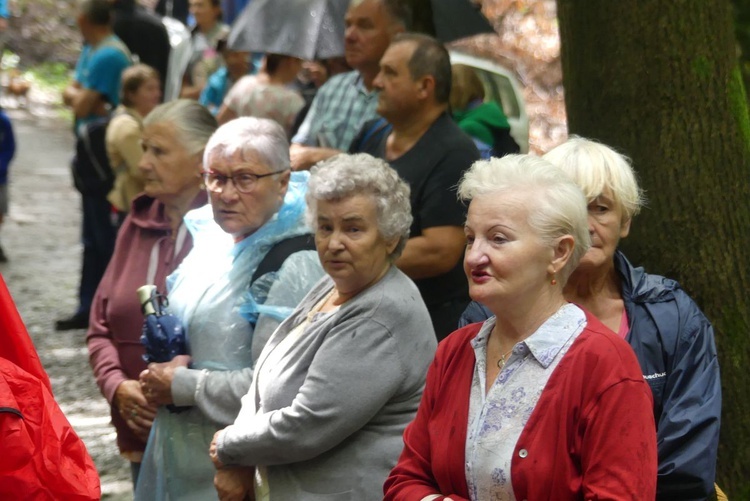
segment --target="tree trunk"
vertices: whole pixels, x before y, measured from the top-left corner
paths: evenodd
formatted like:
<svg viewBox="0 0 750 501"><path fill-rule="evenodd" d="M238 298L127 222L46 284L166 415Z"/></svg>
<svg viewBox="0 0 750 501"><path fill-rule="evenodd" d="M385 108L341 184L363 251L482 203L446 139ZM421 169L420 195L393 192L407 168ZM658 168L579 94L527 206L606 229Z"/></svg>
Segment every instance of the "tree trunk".
<svg viewBox="0 0 750 501"><path fill-rule="evenodd" d="M649 270L679 280L712 321L716 330L723 385L723 411L717 482L728 489L731 499L750 499L750 377L750 220L750 121L737 59L729 0L699 1L638 2L631 0L558 0L564 84L570 133L600 140L631 157L649 201L647 207L635 221L625 249L631 260Z"/></svg>

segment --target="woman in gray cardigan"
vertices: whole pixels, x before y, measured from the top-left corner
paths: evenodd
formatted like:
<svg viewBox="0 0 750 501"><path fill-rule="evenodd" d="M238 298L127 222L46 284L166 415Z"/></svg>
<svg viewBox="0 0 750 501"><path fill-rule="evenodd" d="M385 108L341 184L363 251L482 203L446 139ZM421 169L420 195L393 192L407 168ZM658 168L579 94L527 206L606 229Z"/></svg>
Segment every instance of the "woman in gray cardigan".
<svg viewBox="0 0 750 501"><path fill-rule="evenodd" d="M272 335L258 361L255 378L234 424L215 434L210 453L217 469L215 484L222 500L241 500L253 488L256 500L373 500L382 498L382 484L402 451L402 432L415 415L422 393L426 372L437 347L428 312L414 283L393 265L407 241L411 222L409 188L385 162L363 154L338 156L313 169L307 196L309 222L313 225L318 255L328 276L319 282Z"/></svg>

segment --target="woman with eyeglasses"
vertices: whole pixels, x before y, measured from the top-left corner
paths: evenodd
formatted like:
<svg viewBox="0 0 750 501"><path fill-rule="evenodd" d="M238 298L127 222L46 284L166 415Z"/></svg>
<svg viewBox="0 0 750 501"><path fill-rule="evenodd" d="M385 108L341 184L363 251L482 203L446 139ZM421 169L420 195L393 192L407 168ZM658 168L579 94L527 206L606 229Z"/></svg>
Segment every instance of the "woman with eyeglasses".
<svg viewBox="0 0 750 501"><path fill-rule="evenodd" d="M281 126L267 119L240 118L220 127L206 145L203 161L203 177L211 205L188 213L185 219L195 243L192 251L168 281L168 295L171 311L181 320L186 332L189 353L162 364L150 364L140 377L144 394L150 403L159 407L146 450L135 499L217 500L213 485L214 469L207 453L213 434L219 429L233 422L241 406L240 399L248 390L253 377L253 366L264 344L280 321L287 316L323 273L304 219L307 175L290 174L288 142ZM169 412L167 404L180 407L182 412Z"/></svg>

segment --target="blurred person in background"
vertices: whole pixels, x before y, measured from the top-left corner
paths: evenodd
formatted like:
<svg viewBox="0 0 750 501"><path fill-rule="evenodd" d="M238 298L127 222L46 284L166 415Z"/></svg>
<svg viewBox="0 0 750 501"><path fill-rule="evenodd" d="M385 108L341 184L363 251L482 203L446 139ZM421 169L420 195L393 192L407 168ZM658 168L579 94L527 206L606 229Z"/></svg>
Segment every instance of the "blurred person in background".
<svg viewBox="0 0 750 501"><path fill-rule="evenodd" d="M106 146L110 164L115 173L114 185L107 198L120 215L120 223L129 210L133 199L144 189L144 181L139 165L143 152L142 139L142 121L161 101L161 83L157 70L144 64L138 64L125 70L122 75L121 102L106 129Z"/></svg>
<svg viewBox="0 0 750 501"><path fill-rule="evenodd" d="M217 115L217 120L223 124L237 117L248 116L272 119L281 125L288 135L298 113L304 105L304 100L298 92L290 88L289 84L294 81L302 67L302 60L293 56L274 54L266 54L261 70L257 75L248 75L241 78L229 91L220 110Z"/></svg>
<svg viewBox="0 0 750 501"><path fill-rule="evenodd" d="M133 482L135 487L145 446L157 408L149 404L141 389L137 376L147 367L143 359L144 348L140 341L144 319L136 290L143 285L152 284L163 294L166 290L166 277L175 270L193 247L193 239L183 221L184 215L191 209L206 205L207 197L201 186L203 148L217 127L215 119L204 107L191 100L176 100L159 106L145 117L142 135L142 154L139 160L139 167L144 185L143 192L133 200L130 210L119 231L114 253L95 295L87 338L90 363L100 391L111 407L112 422L117 434L117 445L122 456L130 462ZM147 80L150 72L143 70Z"/></svg>
<svg viewBox="0 0 750 501"><path fill-rule="evenodd" d="M113 5L113 29L115 33L127 46L137 63L145 64L155 69L160 80L162 93L164 89L164 79L166 78L171 47L168 33L161 19L138 4L137 0L111 0Z"/></svg>
<svg viewBox="0 0 750 501"><path fill-rule="evenodd" d="M257 69L254 66L255 61L250 52L233 50L228 47L226 39L220 39L217 45L217 50L221 54L223 63L219 69L209 76L206 86L202 90L199 100L201 104L207 107L212 114L217 115L228 92L242 77L252 73L257 73Z"/></svg>
<svg viewBox="0 0 750 501"><path fill-rule="evenodd" d="M452 66L452 87L450 97L450 103L453 116L459 127L473 139L479 151L482 158L501 157L507 154L520 153L520 148L510 134L510 126L504 112L498 102L492 101L484 102L485 92L481 81L473 68L463 65L457 64Z"/></svg>
<svg viewBox="0 0 750 501"><path fill-rule="evenodd" d="M84 40L84 45L76 66L74 77L63 91L63 103L72 110L75 118L74 130L79 143L85 135L82 129L99 118L108 116L119 103L122 71L131 64L130 52L123 42L112 32L112 8L109 0L85 0L79 4L76 20ZM88 186L80 181L80 167L85 164L82 159L75 159L73 166L74 179L77 188L81 193L83 256L77 310L73 315L56 321L55 330L82 329L88 327L91 304L96 290L113 252L116 235L116 227L113 223L110 204L106 197L111 187L102 188L96 184Z"/></svg>
<svg viewBox="0 0 750 501"><path fill-rule="evenodd" d="M1 106L0 109L0 229L9 210L9 203L8 184L10 164L15 154L16 146L14 130L10 119ZM4 263L9 260L2 246L0 246L0 263Z"/></svg>
<svg viewBox="0 0 750 501"><path fill-rule="evenodd" d="M352 140L365 122L376 117L375 110L378 104L378 93L372 85L379 70L379 61L395 35L408 30L411 23L411 9L401 0L352 0L345 16L345 61L353 70L330 78L319 90L304 121L292 139L291 154L293 170L306 170L317 162L348 150Z"/></svg>
<svg viewBox="0 0 750 501"><path fill-rule="evenodd" d="M189 57L182 79L182 87L180 91L180 97L198 100L203 89L210 75L221 67L221 57L216 48L219 40L226 37L229 32L229 26L223 23L221 19L221 9L220 0L189 0L190 12L194 18L195 24L191 31L191 44Z"/></svg>

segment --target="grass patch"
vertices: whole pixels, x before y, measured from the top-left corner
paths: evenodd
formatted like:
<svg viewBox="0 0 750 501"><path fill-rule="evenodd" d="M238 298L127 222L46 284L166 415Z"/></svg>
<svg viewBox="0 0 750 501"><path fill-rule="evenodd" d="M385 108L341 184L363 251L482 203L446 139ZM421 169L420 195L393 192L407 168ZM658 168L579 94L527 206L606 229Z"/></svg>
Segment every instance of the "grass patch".
<svg viewBox="0 0 750 501"><path fill-rule="evenodd" d="M64 90L71 77L71 70L66 64L58 62L44 62L23 72L23 77L30 81L39 88L46 91L52 91L60 93Z"/></svg>

